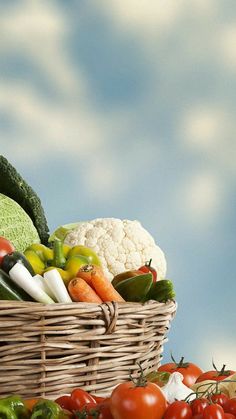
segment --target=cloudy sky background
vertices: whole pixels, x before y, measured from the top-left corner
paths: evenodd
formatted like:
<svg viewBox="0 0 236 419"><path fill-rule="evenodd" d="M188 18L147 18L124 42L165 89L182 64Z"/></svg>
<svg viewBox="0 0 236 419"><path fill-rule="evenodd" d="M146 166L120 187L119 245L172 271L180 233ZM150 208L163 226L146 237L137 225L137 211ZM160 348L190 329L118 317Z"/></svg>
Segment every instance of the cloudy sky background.
<svg viewBox="0 0 236 419"><path fill-rule="evenodd" d="M219 367L225 362L228 367L236 368L235 306L236 276L235 260L236 152L235 90L236 84L236 0L146 0L16 1L6 2L0 0L0 134L1 154L5 155L41 197L51 231L61 224L101 217L138 219L165 251L168 263L168 278L174 280L179 308L165 347L164 359L169 361L171 349L178 359L183 355L206 369L211 367L212 358Z"/></svg>

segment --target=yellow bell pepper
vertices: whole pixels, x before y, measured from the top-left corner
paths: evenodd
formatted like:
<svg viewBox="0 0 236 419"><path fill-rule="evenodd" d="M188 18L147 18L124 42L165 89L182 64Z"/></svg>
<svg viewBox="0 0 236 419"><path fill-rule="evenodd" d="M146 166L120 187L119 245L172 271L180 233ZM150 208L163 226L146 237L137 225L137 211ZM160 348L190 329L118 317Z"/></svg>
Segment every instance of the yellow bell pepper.
<svg viewBox="0 0 236 419"><path fill-rule="evenodd" d="M84 246L77 246L71 247L62 243L60 240L56 239L53 244L53 248L49 248L42 244L33 244L26 249L24 253L25 256L28 260L34 270L35 274L43 275L44 272L56 268L60 274L63 280L66 284L73 278L74 278L81 267L85 265L93 263L97 265L101 265L100 261L96 253L91 249Z"/></svg>

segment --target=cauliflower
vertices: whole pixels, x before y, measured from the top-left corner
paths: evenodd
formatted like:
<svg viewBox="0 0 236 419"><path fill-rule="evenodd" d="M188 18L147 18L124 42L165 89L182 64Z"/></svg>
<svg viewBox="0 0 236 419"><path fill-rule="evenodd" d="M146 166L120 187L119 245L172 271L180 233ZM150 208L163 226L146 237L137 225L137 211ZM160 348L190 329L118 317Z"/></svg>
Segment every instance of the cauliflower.
<svg viewBox="0 0 236 419"><path fill-rule="evenodd" d="M68 229L65 234L65 244L72 246L81 244L91 248L97 253L101 261L104 272L111 281L115 275L128 270L137 269L152 258L152 265L157 271L158 275L158 279L165 278L166 272L166 260L163 251L156 245L152 236L144 229L139 221L122 220L114 218L99 218L94 220L84 222L80 222L71 226L72 228Z"/></svg>

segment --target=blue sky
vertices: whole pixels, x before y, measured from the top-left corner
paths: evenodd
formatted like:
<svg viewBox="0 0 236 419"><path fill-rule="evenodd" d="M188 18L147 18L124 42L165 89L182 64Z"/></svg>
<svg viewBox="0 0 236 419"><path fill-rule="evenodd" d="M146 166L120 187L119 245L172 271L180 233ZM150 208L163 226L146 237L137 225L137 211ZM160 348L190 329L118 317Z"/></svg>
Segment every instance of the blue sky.
<svg viewBox="0 0 236 419"><path fill-rule="evenodd" d="M236 81L236 2L229 0L181 0L177 1L146 0L84 0L63 2L0 1L0 131L1 153L9 159L37 192L42 201L51 231L61 224L101 217L138 219L153 236L166 255L168 267L168 277L175 282L178 304L178 313L171 329L164 356L166 361L171 349L178 359L182 355L206 368L210 368L212 357L217 365L227 363L229 367L236 368L235 351L236 344L235 331L235 209L236 151L235 95Z"/></svg>

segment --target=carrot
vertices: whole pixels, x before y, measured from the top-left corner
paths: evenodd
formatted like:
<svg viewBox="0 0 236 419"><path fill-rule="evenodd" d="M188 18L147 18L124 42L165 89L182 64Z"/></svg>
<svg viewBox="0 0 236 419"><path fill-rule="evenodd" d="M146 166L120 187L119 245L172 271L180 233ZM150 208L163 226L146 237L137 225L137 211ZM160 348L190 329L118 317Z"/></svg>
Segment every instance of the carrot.
<svg viewBox="0 0 236 419"><path fill-rule="evenodd" d="M96 303L102 303L101 299L91 287L84 279L77 277L70 281L68 286L68 290L73 301L87 302Z"/></svg>
<svg viewBox="0 0 236 419"><path fill-rule="evenodd" d="M96 265L88 264L90 265L85 265L80 268L76 276L81 278L84 279L92 288L92 277L95 275L104 275L102 268Z"/></svg>
<svg viewBox="0 0 236 419"><path fill-rule="evenodd" d="M97 269L97 266L92 273L91 276L91 282L92 286L101 299L105 302L112 301L119 302L123 302L125 301L122 297L116 290L111 283L109 279L106 278L101 269L101 268Z"/></svg>

